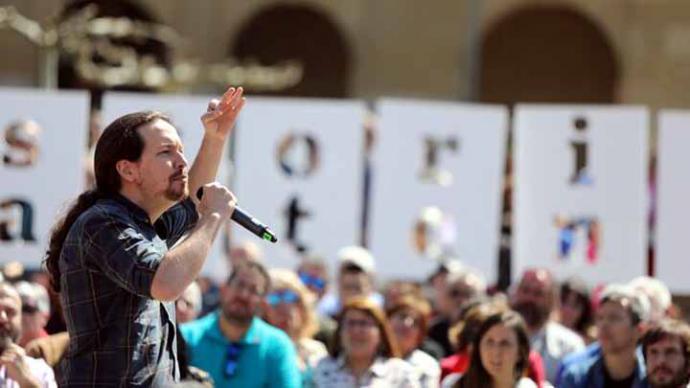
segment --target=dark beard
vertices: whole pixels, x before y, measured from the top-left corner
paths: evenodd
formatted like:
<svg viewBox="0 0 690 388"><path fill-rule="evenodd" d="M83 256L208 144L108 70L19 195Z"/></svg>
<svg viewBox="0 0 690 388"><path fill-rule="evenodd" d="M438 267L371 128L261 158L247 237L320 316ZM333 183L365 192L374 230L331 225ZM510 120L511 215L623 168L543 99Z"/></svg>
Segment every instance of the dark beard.
<svg viewBox="0 0 690 388"><path fill-rule="evenodd" d="M183 170L181 170L169 177L169 185L166 190L164 194L166 198L172 201L178 202L188 196L189 192L188 183L180 180L179 179L184 177L185 175ZM175 187L177 181L183 182L183 186L181 190L176 190Z"/></svg>
<svg viewBox="0 0 690 388"><path fill-rule="evenodd" d="M181 190L176 190L173 186L174 182L171 182L171 183L166 190L164 194L165 198L171 201L179 202L180 201L188 196L188 188L186 184L185 184L183 189Z"/></svg>
<svg viewBox="0 0 690 388"><path fill-rule="evenodd" d="M511 307L522 316L526 323L529 328L535 328L539 327L545 323L549 316L549 312L545 309L541 308L535 304L530 302L524 302L522 303L515 304Z"/></svg>
<svg viewBox="0 0 690 388"><path fill-rule="evenodd" d="M236 326L243 327L249 327L254 317L254 314L245 316L243 315L239 315L225 309L223 309L223 315L226 320L232 324Z"/></svg>
<svg viewBox="0 0 690 388"><path fill-rule="evenodd" d="M689 377L687 372L684 369L675 375L673 379L669 382L664 384L654 384L652 380L652 374L648 374L648 383L651 388L670 388L685 387L688 383Z"/></svg>

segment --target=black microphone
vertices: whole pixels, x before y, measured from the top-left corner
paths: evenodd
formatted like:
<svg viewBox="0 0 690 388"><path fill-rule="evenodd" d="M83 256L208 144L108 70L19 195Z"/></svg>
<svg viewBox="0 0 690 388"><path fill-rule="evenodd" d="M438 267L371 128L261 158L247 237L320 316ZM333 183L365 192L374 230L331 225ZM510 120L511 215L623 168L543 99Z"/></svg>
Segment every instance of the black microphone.
<svg viewBox="0 0 690 388"><path fill-rule="evenodd" d="M277 238L274 233L264 224L236 205L231 217L231 219L255 235L263 239L273 243L277 242ZM197 199L201 200L203 196L203 186L197 190L196 195Z"/></svg>

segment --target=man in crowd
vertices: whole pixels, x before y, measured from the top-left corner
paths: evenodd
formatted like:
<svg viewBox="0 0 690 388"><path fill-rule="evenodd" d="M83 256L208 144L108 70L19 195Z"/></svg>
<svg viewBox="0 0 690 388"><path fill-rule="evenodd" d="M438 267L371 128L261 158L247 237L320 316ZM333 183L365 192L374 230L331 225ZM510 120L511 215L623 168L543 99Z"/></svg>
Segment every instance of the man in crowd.
<svg viewBox="0 0 690 388"><path fill-rule="evenodd" d="M686 388L690 379L690 327L687 323L676 320L663 319L648 330L642 340L642 345L646 366L648 383L651 388Z"/></svg>
<svg viewBox="0 0 690 388"><path fill-rule="evenodd" d="M459 313L466 302L472 299L484 296L486 292L486 284L483 278L476 272L466 267L462 267L448 273L445 279L445 283L444 287L440 289L440 295L438 299L438 304L439 314L432 322L428 331L429 337L435 342L441 346L445 357L451 355L454 351L449 338L449 330L451 326L458 317Z"/></svg>
<svg viewBox="0 0 690 388"><path fill-rule="evenodd" d="M270 278L264 267L259 262L248 261L237 265L232 271L226 283L221 290L221 306L219 310L193 322L181 326L181 332L187 343L190 364L209 373L218 387L239 387L248 388L259 387L294 388L301 387L301 380L298 368L295 348L289 337L282 331L269 325L257 316L264 297L270 291Z"/></svg>
<svg viewBox="0 0 690 388"><path fill-rule="evenodd" d="M552 314L556 307L557 295L557 285L551 273L545 269L530 269L525 272L511 297L511 307L522 315L526 323L530 336L531 348L540 354L544 362L547 380L555 384L558 371L558 365L562 358L571 353L584 349L584 342L578 334L558 323L552 318Z"/></svg>
<svg viewBox="0 0 690 388"><path fill-rule="evenodd" d="M383 297L375 291L375 260L369 251L364 248L357 246L350 246L341 249L337 254L339 264L338 269L337 282L338 294L329 293L322 298L317 308L319 314L325 316L335 317L340 311L344 302L353 297L358 296L364 296L370 298L379 306L383 307Z"/></svg>
<svg viewBox="0 0 690 388"><path fill-rule="evenodd" d="M325 296L328 285L328 269L324 260L320 255L311 254L303 257L300 262L297 271L299 277L303 284L315 295L317 302Z"/></svg>
<svg viewBox="0 0 690 388"><path fill-rule="evenodd" d="M27 356L23 348L16 343L21 339L22 315L22 308L21 299L15 288L8 283L0 282L0 387L57 387L53 371L44 361Z"/></svg>
<svg viewBox="0 0 690 388"><path fill-rule="evenodd" d="M568 388L602 388L606 387L625 388L642 388L646 386L646 378L645 365L641 350L637 348L638 341L641 337L646 316L648 312L647 299L628 286L614 284L607 287L602 293L599 307L595 319L597 330L597 338L601 348L601 352L568 365L564 371L560 380L559 387Z"/></svg>
<svg viewBox="0 0 690 388"><path fill-rule="evenodd" d="M47 337L48 333L44 330L50 316L50 302L47 290L39 284L22 281L14 285L22 301L22 336L19 341L19 345L24 347L32 340L39 338Z"/></svg>

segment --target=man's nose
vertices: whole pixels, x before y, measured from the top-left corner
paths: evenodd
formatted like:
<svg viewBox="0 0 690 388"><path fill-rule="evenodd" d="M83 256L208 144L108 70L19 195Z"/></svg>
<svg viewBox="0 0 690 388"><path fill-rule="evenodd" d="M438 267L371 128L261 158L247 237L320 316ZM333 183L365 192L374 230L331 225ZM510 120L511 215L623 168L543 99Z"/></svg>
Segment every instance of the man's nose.
<svg viewBox="0 0 690 388"><path fill-rule="evenodd" d="M179 154L178 152L178 157L175 162L176 166L176 168L183 168L188 166L188 162L186 158L182 152L180 152Z"/></svg>

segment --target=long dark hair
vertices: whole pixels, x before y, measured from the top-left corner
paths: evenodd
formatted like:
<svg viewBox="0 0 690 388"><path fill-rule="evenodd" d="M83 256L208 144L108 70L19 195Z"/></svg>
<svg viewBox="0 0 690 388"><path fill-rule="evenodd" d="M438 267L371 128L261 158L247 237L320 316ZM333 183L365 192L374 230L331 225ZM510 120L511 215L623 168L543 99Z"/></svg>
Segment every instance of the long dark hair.
<svg viewBox="0 0 690 388"><path fill-rule="evenodd" d="M478 335L474 338L472 351L469 368L466 373L455 386L460 388L479 387L493 387L493 379L485 368L481 360L480 349L480 345L481 341L488 331L496 325L501 324L513 330L516 334L518 345L518 358L514 370L514 377L516 382L523 376L528 365L528 360L530 348L529 340L525 323L521 316L511 310L496 313L488 317L481 325Z"/></svg>
<svg viewBox="0 0 690 388"><path fill-rule="evenodd" d="M96 145L94 160L94 168L96 184L96 188L82 192L65 213L65 216L56 223L51 233L49 244L44 262L51 278L51 285L56 292L60 293L60 277L59 260L63 245L70 229L79 216L101 199L118 193L121 188L120 176L116 168L117 162L122 160L135 161L140 160L144 147L144 141L137 129L141 126L160 119L170 122L169 118L160 112L144 111L125 115L117 119L105 128Z"/></svg>

